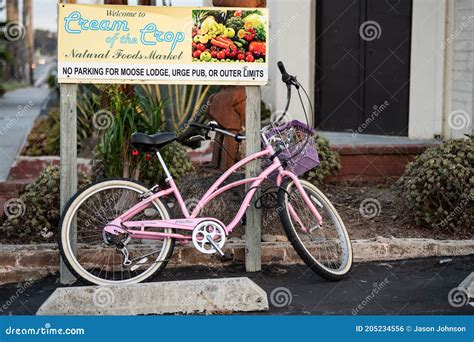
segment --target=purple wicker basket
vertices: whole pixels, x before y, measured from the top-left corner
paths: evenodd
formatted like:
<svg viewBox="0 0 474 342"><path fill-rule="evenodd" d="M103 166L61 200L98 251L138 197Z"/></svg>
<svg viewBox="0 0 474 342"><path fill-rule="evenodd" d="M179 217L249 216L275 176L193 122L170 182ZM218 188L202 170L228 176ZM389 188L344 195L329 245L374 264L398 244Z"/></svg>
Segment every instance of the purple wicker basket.
<svg viewBox="0 0 474 342"><path fill-rule="evenodd" d="M266 136L276 151L279 150L283 150L278 156L281 161L287 164L286 169L293 172L299 176L318 166L320 162L315 143L313 138L314 134L314 130L305 124L296 120L294 120L281 126L273 128L266 132ZM264 163L264 167L268 166L268 163Z"/></svg>

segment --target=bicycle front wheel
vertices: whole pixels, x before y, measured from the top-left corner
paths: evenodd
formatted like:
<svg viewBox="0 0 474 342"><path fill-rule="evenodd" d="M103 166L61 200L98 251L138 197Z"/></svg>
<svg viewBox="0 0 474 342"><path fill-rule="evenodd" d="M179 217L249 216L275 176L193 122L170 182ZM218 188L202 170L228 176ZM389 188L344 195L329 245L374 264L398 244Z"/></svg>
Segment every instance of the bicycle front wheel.
<svg viewBox="0 0 474 342"><path fill-rule="evenodd" d="M298 189L293 181L287 179L282 185L278 193L278 211L285 231L296 252L311 269L328 280L337 281L346 278L352 266L352 249L350 240L343 222L336 210L324 194L309 182L301 180L301 184L308 197L322 217L323 225L319 225L315 216L309 208Z"/></svg>

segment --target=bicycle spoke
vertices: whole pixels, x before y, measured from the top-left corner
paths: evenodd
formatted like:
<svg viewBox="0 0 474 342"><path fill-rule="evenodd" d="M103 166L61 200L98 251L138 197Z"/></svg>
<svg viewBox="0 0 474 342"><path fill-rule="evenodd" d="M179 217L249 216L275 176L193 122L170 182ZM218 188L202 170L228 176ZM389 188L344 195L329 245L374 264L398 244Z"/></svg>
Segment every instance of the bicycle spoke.
<svg viewBox="0 0 474 342"><path fill-rule="evenodd" d="M344 248L343 244L347 242L341 224L338 220L333 211L317 193L313 193L312 189L308 187L303 187L319 212L323 219L323 226L319 228L319 224L315 217L304 201L297 188L294 186L289 189L287 196L287 204L288 216L295 229L296 234L305 248L321 266L329 270L337 270L345 266L346 262L344 259L347 257Z"/></svg>

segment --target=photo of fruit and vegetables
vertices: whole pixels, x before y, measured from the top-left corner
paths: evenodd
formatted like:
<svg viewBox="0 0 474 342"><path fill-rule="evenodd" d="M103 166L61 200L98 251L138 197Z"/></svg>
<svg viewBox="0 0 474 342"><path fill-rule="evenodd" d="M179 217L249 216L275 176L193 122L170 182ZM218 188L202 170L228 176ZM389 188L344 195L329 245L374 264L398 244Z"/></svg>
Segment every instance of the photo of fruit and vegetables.
<svg viewBox="0 0 474 342"><path fill-rule="evenodd" d="M193 10L192 52L193 62L229 62L252 63L265 63L267 51L266 47L267 33L267 21L261 10L228 10L224 11L214 10Z"/></svg>

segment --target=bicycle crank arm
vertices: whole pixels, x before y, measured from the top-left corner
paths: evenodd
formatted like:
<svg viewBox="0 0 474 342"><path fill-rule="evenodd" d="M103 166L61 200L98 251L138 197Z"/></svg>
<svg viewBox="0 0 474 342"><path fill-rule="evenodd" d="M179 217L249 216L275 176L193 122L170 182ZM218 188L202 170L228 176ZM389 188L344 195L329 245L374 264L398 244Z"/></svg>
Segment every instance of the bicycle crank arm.
<svg viewBox="0 0 474 342"><path fill-rule="evenodd" d="M222 257L226 256L225 255L225 253L223 252L212 238L209 234L206 238L207 240L214 248L219 254Z"/></svg>

